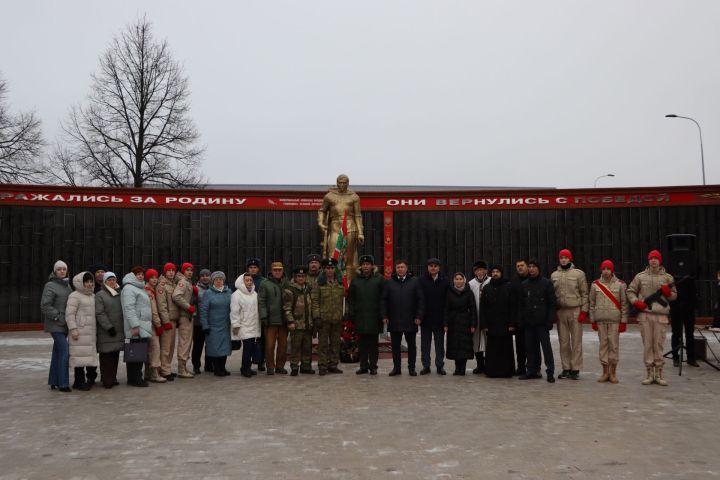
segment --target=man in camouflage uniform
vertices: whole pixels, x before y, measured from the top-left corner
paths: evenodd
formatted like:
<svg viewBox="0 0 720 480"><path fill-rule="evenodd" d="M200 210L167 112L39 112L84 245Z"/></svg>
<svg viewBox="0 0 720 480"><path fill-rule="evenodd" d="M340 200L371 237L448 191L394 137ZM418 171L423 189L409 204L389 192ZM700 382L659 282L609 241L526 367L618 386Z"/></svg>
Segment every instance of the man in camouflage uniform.
<svg viewBox="0 0 720 480"><path fill-rule="evenodd" d="M283 308L290 334L291 351L290 356L291 376L297 376L299 372L306 374L312 374L316 372L311 368L313 328L311 313L311 288L306 282L308 269L302 265L293 269L293 278L283 293Z"/></svg>
<svg viewBox="0 0 720 480"><path fill-rule="evenodd" d="M310 254L307 258L307 271L306 282L311 288L316 286L318 278L321 272L321 259L320 255L316 254Z"/></svg>
<svg viewBox="0 0 720 480"><path fill-rule="evenodd" d="M317 286L311 290L312 308L312 319L315 326L318 330L318 359L319 374L324 375L328 373L344 373L338 368L340 349L340 337L342 329L344 290L343 286L336 277L335 269L338 264L334 259L325 259L322 263L323 271L318 279Z"/></svg>

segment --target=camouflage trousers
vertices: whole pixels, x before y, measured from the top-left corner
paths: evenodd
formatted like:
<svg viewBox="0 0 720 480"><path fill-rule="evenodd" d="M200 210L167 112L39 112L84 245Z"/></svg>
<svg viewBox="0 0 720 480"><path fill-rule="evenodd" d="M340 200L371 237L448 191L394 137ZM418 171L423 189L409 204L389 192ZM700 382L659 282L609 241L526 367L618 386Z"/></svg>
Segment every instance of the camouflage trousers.
<svg viewBox="0 0 720 480"><path fill-rule="evenodd" d="M290 357L290 363L291 369L296 369L299 367L306 368L310 368L312 359L312 339L313 335L312 330L295 330L290 332L290 342L291 346Z"/></svg>
<svg viewBox="0 0 720 480"><path fill-rule="evenodd" d="M318 368L322 369L326 369L337 366L339 362L340 347L342 327L341 323L337 323L323 322L320 327L318 333Z"/></svg>

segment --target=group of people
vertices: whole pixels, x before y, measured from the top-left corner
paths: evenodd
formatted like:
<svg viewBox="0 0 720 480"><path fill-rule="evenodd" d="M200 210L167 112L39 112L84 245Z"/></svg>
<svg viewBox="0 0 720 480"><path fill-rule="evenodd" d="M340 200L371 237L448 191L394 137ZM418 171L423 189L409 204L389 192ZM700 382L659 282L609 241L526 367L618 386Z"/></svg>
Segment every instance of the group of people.
<svg viewBox="0 0 720 480"><path fill-rule="evenodd" d="M410 376L431 374L431 351L434 344L436 374L445 375L445 358L454 360L454 375L466 375L467 360L477 360L473 373L494 377L518 377L522 380L538 379L543 358L548 382L555 382L555 366L549 331L557 324L562 370L557 378L578 379L583 366L582 338L583 323L590 322L600 338L599 357L604 371L598 381L618 383L619 334L625 331L630 305L636 308L643 342L646 374L641 383L665 385L663 349L671 302L678 296L673 277L665 271L659 250L648 253L648 266L628 286L615 276L612 260L602 261L599 277L588 285L585 273L574 265L572 253L565 248L558 253L558 266L548 279L542 275L537 260L517 260L513 278L507 278L502 267L477 260L473 265L473 279L458 271L449 279L441 274L442 261L428 258L424 275L413 277L406 260L397 260L390 280L379 274L372 255L360 255L358 269L346 290L335 260L310 254L305 265L295 267L287 280L282 262L272 262L268 277L261 276L259 259L250 259L231 291L225 272L202 269L193 284L194 265L166 263L161 272L136 266L120 280L104 265L96 265L74 276L70 285L66 263L57 261L42 294L41 305L45 329L54 339L48 383L52 389L70 392L69 367L74 369L73 389L89 390L99 377L104 388L116 386L119 356L129 342L147 345L147 356L139 361L126 362L128 385L147 386L149 381L163 383L200 374L204 349L204 370L218 376L230 375L225 363L233 351L242 350L240 374L249 378L265 371L267 375L286 374L288 339L290 343L290 375L315 374L311 361L313 338L318 338L318 374L323 375L344 373L338 368L343 320L348 319L355 325L360 366L356 374L378 374L379 336L386 328L391 338L393 365L390 376L402 375L402 339L407 344L407 368ZM416 337L419 329L422 370L416 371ZM170 370L174 355L177 361L177 374Z"/></svg>

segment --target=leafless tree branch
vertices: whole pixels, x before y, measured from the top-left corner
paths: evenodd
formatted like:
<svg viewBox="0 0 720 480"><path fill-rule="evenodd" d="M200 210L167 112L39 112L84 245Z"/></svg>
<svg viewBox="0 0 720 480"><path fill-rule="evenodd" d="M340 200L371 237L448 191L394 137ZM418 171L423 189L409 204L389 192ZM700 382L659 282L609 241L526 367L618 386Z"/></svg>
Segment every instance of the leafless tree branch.
<svg viewBox="0 0 720 480"><path fill-rule="evenodd" d="M181 66L173 59L167 41L155 41L152 32L152 25L142 17L116 36L108 49L100 58L99 70L92 76L92 86L85 105L73 108L67 121L63 122L63 136L67 146L55 148L52 161L66 184L75 183L91 185L143 187L146 183L171 187L195 187L204 185L205 179L200 170L204 148L198 145L200 136L189 116L189 85ZM73 175L72 182L67 172Z"/></svg>

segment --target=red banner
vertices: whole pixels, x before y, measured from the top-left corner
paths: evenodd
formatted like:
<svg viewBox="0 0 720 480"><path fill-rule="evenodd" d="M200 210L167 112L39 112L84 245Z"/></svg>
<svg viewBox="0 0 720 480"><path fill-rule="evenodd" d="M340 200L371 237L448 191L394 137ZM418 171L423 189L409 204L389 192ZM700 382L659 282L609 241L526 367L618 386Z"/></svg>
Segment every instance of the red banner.
<svg viewBox="0 0 720 480"><path fill-rule="evenodd" d="M543 209L598 208L698 205L720 205L720 186L703 187L678 187L617 189L485 191L457 192L360 192L362 210L369 211L398 211ZM95 207L116 208L152 208L262 210L319 210L324 192L233 191L223 190L165 190L51 187L13 185L0 185L0 205Z"/></svg>

